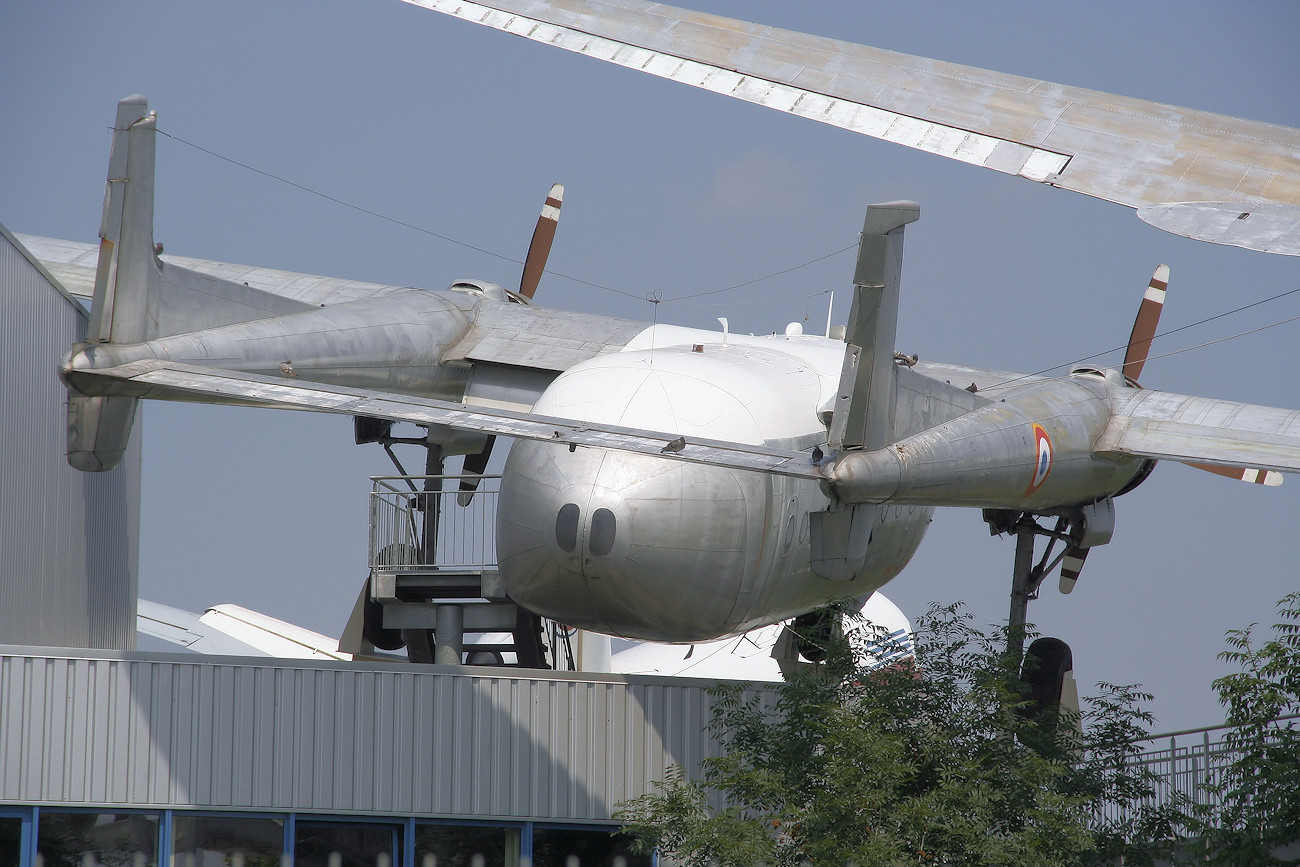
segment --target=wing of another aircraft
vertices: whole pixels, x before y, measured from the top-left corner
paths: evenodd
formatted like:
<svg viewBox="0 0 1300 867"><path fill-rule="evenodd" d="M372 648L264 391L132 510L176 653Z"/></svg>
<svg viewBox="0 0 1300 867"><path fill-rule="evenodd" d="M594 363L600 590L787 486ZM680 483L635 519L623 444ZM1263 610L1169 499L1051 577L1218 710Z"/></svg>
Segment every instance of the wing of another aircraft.
<svg viewBox="0 0 1300 867"><path fill-rule="evenodd" d="M1141 389L1117 401L1112 419L1094 447L1095 452L1114 452L1189 463L1203 462L1261 470L1300 472L1300 411L1289 410Z"/></svg>
<svg viewBox="0 0 1300 867"><path fill-rule="evenodd" d="M687 441L672 434L574 421L488 407L469 407L453 402L265 376L158 360L144 360L109 368L65 370L65 376L79 389L90 394L103 391L103 380L113 381L112 393L142 398L185 400L357 415L423 424L445 425L454 428L569 445L621 450L713 465L815 479L822 476L810 453L737 443L694 439Z"/></svg>
<svg viewBox="0 0 1300 867"><path fill-rule="evenodd" d="M405 0L416 5L609 62L935 154L1133 207L1145 222L1186 237L1269 252L1300 256L1300 130L964 66L637 0L495 0L477 3L464 0Z"/></svg>

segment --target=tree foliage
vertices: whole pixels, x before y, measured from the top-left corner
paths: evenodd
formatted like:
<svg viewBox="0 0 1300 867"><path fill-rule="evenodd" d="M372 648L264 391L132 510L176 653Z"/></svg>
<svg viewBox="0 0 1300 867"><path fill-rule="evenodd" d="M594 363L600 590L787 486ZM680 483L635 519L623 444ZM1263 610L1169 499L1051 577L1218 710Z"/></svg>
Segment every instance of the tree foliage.
<svg viewBox="0 0 1300 867"><path fill-rule="evenodd" d="M1232 760L1216 770L1210 783L1207 802L1192 807L1191 831L1201 839L1194 856L1198 863L1267 865L1300 864L1294 845L1300 842L1300 733L1295 720L1279 721L1300 714L1300 593L1290 594L1278 603L1279 622L1272 625L1273 638L1258 645L1253 626L1227 633L1228 648L1218 656L1241 670L1214 682L1230 728L1225 740ZM1289 845L1294 856L1287 858L1279 854Z"/></svg>
<svg viewBox="0 0 1300 867"><path fill-rule="evenodd" d="M981 632L959 606L933 608L918 622L914 662L873 669L865 649L882 638L859 624L829 644L825 662L766 692L729 684L717 687L710 728L723 748L718 756L704 760L702 781L671 774L654 793L624 803L616 815L628 834L687 865L921 864L964 865L1075 865L1124 856L1129 864L1148 863L1172 833L1175 817L1140 803L1152 793L1150 772L1135 761L1149 717L1137 704L1150 698L1131 687L1104 685L1083 716L1055 724L1031 717L1015 664L1005 653L1006 631Z"/></svg>

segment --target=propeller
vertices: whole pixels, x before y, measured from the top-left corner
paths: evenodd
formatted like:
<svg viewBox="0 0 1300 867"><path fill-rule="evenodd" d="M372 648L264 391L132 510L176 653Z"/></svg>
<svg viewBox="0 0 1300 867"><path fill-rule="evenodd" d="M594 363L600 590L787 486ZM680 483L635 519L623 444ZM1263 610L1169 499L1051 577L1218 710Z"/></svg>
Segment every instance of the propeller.
<svg viewBox="0 0 1300 867"><path fill-rule="evenodd" d="M543 206L536 225L525 261L519 287L519 295L529 300L534 297L547 262L558 224L564 191L563 184L555 183L551 187ZM457 501L460 506L468 506L479 484L479 478L486 470L496 438L489 435L483 448L478 454L466 455L461 474L470 477L461 479Z"/></svg>
<svg viewBox="0 0 1300 867"><path fill-rule="evenodd" d="M1166 297L1170 274L1169 266L1164 264L1157 267L1145 291L1129 339L1121 373L1136 386L1149 356L1152 342L1156 334ZM1250 469L1213 464L1187 462L1188 466L1226 477L1256 484L1275 486L1282 484L1283 475L1277 471ZM1061 593L1068 594L1072 591L1084 566L1090 548L1071 543L1062 556L1059 588Z"/></svg>
<svg viewBox="0 0 1300 867"><path fill-rule="evenodd" d="M519 294L529 299L533 298L544 270L555 235L561 208L564 189L562 184L557 183L552 185L539 216L525 261L520 283Z"/></svg>
<svg viewBox="0 0 1300 867"><path fill-rule="evenodd" d="M1123 375L1136 382L1140 377L1149 353L1152 340L1154 339L1165 300L1170 272L1168 265L1162 264L1155 271L1147 287L1131 332L1122 369Z"/></svg>
<svg viewBox="0 0 1300 867"><path fill-rule="evenodd" d="M1155 271L1144 294L1129 341L1122 370L1126 377L1136 382L1140 376L1149 354L1151 343L1155 335L1164 303L1170 275L1169 266L1161 264ZM1280 486L1283 481L1282 473L1271 470L1262 470L1201 463L1187 463L1191 467L1249 483L1270 486Z"/></svg>

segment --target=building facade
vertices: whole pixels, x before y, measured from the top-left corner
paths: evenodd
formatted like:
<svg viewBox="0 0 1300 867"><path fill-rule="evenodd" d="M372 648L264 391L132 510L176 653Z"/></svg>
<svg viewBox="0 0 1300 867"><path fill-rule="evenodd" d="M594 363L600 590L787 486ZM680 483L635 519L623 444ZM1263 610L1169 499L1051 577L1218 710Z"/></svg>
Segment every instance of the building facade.
<svg viewBox="0 0 1300 867"><path fill-rule="evenodd" d="M66 392L58 377L59 364L72 344L85 338L87 313L6 229L0 225L0 558L0 643L127 649L135 647L140 488L140 450L138 430L123 465L107 473L81 473L68 466L65 456L67 422Z"/></svg>
<svg viewBox="0 0 1300 867"><path fill-rule="evenodd" d="M701 759L718 749L709 728L711 680L399 664L203 658L177 654L0 648L0 867L118 865L192 867L286 863L327 866L432 867L439 865L645 865L651 857L629 852L627 840L610 835L618 803L647 792L675 765L698 775Z"/></svg>

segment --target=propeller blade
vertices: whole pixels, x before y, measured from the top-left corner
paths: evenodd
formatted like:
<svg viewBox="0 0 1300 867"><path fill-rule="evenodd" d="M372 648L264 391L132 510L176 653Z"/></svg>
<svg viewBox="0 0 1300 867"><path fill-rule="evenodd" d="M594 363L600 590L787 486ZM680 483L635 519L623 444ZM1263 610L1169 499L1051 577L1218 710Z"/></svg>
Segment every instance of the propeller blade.
<svg viewBox="0 0 1300 867"><path fill-rule="evenodd" d="M1122 371L1125 376L1133 380L1138 380L1148 356L1152 339L1155 335L1164 303L1169 279L1170 270L1168 266L1162 264L1156 269L1146 290L1135 321L1128 345Z"/></svg>
<svg viewBox="0 0 1300 867"><path fill-rule="evenodd" d="M1168 265L1160 265L1156 270L1147 288L1132 330L1122 371L1125 376L1135 381L1139 378L1149 354L1151 342L1155 335L1165 299L1170 273ZM1283 474L1272 470L1259 470L1211 464L1188 462L1188 466L1244 482L1269 486L1280 486L1283 481ZM1063 568L1062 577L1062 592L1069 592L1064 589L1065 577Z"/></svg>
<svg viewBox="0 0 1300 867"><path fill-rule="evenodd" d="M478 453L465 456L462 471L463 475L473 475L473 478L462 478L460 482L460 489L457 498L458 506L465 507L469 505L478 486L480 478L485 471L491 456L496 437L490 434L487 438L483 449Z"/></svg>
<svg viewBox="0 0 1300 867"><path fill-rule="evenodd" d="M546 264L555 234L561 208L564 189L562 184L556 183L551 188L540 215L527 254L521 279L519 293L529 299L533 298Z"/></svg>
<svg viewBox="0 0 1300 867"><path fill-rule="evenodd" d="M1063 594L1068 594L1072 592L1086 560L1090 548L1080 548L1072 545L1065 551L1062 561L1059 582L1059 591Z"/></svg>
<svg viewBox="0 0 1300 867"><path fill-rule="evenodd" d="M1282 473L1272 470L1262 470L1201 463L1190 463L1186 465L1202 470L1248 483L1275 487L1282 485L1284 478Z"/></svg>

